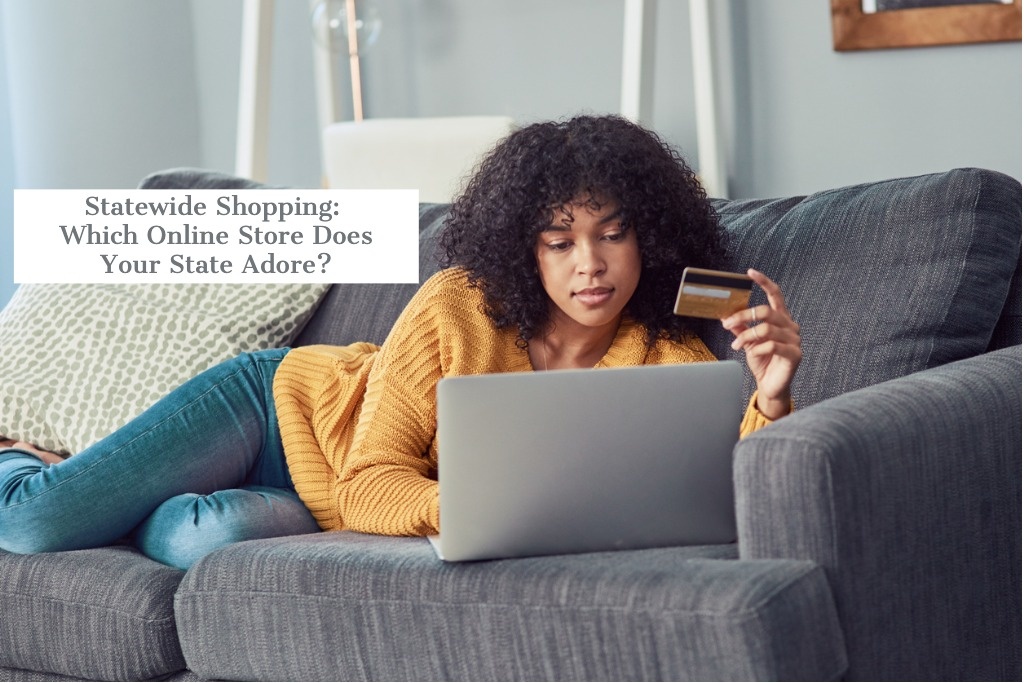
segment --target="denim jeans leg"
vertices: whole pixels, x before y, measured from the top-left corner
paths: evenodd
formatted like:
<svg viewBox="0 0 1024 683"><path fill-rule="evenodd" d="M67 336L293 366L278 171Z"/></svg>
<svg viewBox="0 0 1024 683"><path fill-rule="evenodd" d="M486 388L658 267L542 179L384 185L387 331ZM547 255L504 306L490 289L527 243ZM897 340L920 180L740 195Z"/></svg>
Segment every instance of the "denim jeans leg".
<svg viewBox="0 0 1024 683"><path fill-rule="evenodd" d="M5 455L0 460L0 548L15 552L36 552L104 546L128 534L166 500L187 493L206 495L216 491L254 485L289 486L272 399L272 377L287 348L242 355L211 368L177 388L123 428L63 462L49 466L28 455Z"/></svg>
<svg viewBox="0 0 1024 683"><path fill-rule="evenodd" d="M171 498L159 506L134 532L134 543L145 555L164 564L185 570L204 555L222 546L241 541L317 532L321 531L315 520L292 489L260 486L247 486L242 488L221 490L207 495L183 494Z"/></svg>

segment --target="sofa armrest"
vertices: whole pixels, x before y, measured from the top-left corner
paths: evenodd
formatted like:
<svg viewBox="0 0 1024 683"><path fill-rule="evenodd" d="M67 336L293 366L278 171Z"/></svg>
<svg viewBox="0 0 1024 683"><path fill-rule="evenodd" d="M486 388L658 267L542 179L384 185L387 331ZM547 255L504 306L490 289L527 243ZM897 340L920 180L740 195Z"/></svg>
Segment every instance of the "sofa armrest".
<svg viewBox="0 0 1024 683"><path fill-rule="evenodd" d="M734 454L740 553L742 559L767 558L811 559L826 569L846 636L851 679L1019 679L1021 630L1021 346L1015 346L928 370L845 394L804 409L741 441Z"/></svg>

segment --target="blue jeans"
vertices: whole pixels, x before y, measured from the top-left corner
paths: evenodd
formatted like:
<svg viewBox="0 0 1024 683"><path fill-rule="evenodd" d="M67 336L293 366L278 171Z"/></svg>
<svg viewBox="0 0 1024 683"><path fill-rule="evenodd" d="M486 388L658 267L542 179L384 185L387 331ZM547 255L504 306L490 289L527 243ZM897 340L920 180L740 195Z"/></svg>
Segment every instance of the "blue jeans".
<svg viewBox="0 0 1024 683"><path fill-rule="evenodd" d="M116 432L61 463L50 465L20 450L0 451L0 548L20 554L105 546L129 536L141 551L157 561L184 569L215 548L237 541L320 531L317 523L296 495L285 461L272 394L273 376L287 348L246 354L213 367L180 386Z"/></svg>

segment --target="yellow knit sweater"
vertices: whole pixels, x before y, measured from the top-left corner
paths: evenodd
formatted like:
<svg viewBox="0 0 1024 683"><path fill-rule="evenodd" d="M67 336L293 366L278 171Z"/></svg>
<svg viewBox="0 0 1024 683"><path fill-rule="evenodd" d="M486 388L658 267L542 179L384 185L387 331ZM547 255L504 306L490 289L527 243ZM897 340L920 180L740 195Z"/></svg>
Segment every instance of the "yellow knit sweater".
<svg viewBox="0 0 1024 683"><path fill-rule="evenodd" d="M439 531L435 386L442 376L532 371L527 351L516 346L516 330L496 328L482 311L483 293L468 286L465 272L452 269L435 274L420 289L403 312L382 347L362 342L345 347L313 346L292 349L277 368L273 389L286 459L297 493L325 531L346 529L389 535L427 535ZM626 318L605 357L595 367L680 363L716 360L704 344L693 336L685 345L661 340L648 349L644 327ZM753 397L739 430L742 436L771 422L756 409Z"/></svg>

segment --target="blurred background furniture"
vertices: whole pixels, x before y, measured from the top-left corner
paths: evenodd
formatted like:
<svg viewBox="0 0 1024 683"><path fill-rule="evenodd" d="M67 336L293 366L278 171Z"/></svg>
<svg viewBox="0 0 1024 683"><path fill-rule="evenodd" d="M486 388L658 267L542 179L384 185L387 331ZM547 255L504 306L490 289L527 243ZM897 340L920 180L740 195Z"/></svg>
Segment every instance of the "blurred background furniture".
<svg viewBox="0 0 1024 683"><path fill-rule="evenodd" d="M405 135L399 121L434 121L434 128L444 141L457 146L449 150L412 136L419 130L410 126L407 141L415 140L412 153L402 164L389 164L396 145L376 129L366 131L363 140L355 140L357 128L351 126L352 133L329 132L342 118L338 54L346 55L351 90L352 124L364 121L360 55L375 42L382 27L372 0L310 0L318 122L324 138L322 155L328 188L424 188L420 201L449 201L452 195L434 189L455 186L464 168L473 166L467 156L492 134L484 128L484 119L492 118L496 126L503 117L466 117L464 134L457 134L455 117L394 119L388 124L399 137ZM236 175L261 181L267 179L269 120L274 0L244 0L236 140ZM713 9L708 0L689 0L689 15L697 136L695 165L709 196L728 197L718 84L722 76L717 61L712 29ZM653 116L656 18L656 0L623 0L622 57L619 114L648 126ZM374 159L377 143L383 143L381 160ZM370 176L373 184L348 184ZM441 154L438 168L431 153ZM360 156L342 156L356 150Z"/></svg>
<svg viewBox="0 0 1024 683"><path fill-rule="evenodd" d="M421 203L443 203L453 201L464 179L468 177L481 157L515 127L510 117L486 116L401 119L371 119L330 124L323 132L324 169L327 187L341 189L419 189Z"/></svg>

